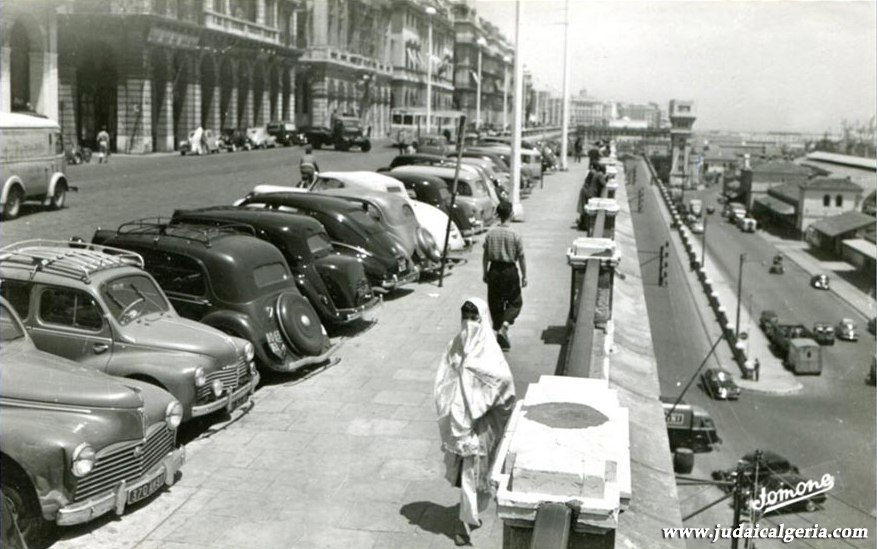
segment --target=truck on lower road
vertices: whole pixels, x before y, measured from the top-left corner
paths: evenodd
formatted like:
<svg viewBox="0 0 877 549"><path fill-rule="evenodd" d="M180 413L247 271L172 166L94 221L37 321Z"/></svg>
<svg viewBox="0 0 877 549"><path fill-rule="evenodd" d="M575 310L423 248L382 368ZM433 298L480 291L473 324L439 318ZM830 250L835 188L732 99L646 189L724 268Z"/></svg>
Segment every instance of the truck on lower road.
<svg viewBox="0 0 877 549"><path fill-rule="evenodd" d="M822 350L814 338L814 334L803 324L782 324L771 311L764 311L759 322L768 339L775 354L783 359L784 364L796 374L820 374L822 367Z"/></svg>

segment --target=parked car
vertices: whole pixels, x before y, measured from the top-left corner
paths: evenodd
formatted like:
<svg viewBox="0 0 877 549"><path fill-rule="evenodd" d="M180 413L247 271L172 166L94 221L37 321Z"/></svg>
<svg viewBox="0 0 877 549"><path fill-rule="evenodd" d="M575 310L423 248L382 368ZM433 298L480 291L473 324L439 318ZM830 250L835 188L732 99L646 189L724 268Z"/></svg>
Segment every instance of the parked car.
<svg viewBox="0 0 877 549"><path fill-rule="evenodd" d="M285 121L278 121L267 124L266 131L275 138L277 144L284 146L299 145L305 144L307 141L306 135L302 132L296 129L295 125L291 122Z"/></svg>
<svg viewBox="0 0 877 549"><path fill-rule="evenodd" d="M701 373L700 379L701 385L705 392L713 399L732 400L736 400L739 398L741 391L728 371L722 368L708 368Z"/></svg>
<svg viewBox="0 0 877 549"><path fill-rule="evenodd" d="M434 154L421 153L420 152L412 154L403 154L395 156L387 169L391 170L399 166L416 165L439 166L455 166L455 161L447 157Z"/></svg>
<svg viewBox="0 0 877 549"><path fill-rule="evenodd" d="M868 320L867 324L867 328L869 332L873 335L877 334L877 317L872 317Z"/></svg>
<svg viewBox="0 0 877 549"><path fill-rule="evenodd" d="M259 381L253 361L254 346L242 339L232 338L217 330L180 317L151 276L143 270L143 258L134 253L98 246L80 247L76 244L46 241L26 241L0 248L0 294L10 302L23 321L37 347L111 375L148 381L168 391L183 404L183 421L222 410L230 412L248 402Z"/></svg>
<svg viewBox="0 0 877 549"><path fill-rule="evenodd" d="M738 216L736 220L737 227L743 232L755 233L757 226L757 221L753 218L745 215L743 216Z"/></svg>
<svg viewBox="0 0 877 549"><path fill-rule="evenodd" d="M304 126L299 129L305 136L309 144L311 144L314 149L319 149L326 145L333 145L334 142L332 129L324 126Z"/></svg>
<svg viewBox="0 0 877 549"><path fill-rule="evenodd" d="M830 279L827 275L823 274L818 274L811 277L810 282L811 287L822 290L828 291L830 288Z"/></svg>
<svg viewBox="0 0 877 549"><path fill-rule="evenodd" d="M776 323L780 320L776 312L772 310L765 310L761 312L759 319L759 326L762 330L766 332L772 324Z"/></svg>
<svg viewBox="0 0 877 549"><path fill-rule="evenodd" d="M877 385L877 354L871 358L872 359L866 379L866 383L873 386Z"/></svg>
<svg viewBox="0 0 877 549"><path fill-rule="evenodd" d="M361 206L340 198L312 193L285 193L252 194L240 202L240 206L307 215L314 218L324 226L337 250L361 260L370 283L376 291L386 292L418 280L420 273L407 258L403 249L378 222L371 218Z"/></svg>
<svg viewBox="0 0 877 549"><path fill-rule="evenodd" d="M436 134L422 134L418 140L417 149L418 153L429 154L433 154L443 156L450 152L452 147L448 140L444 135Z"/></svg>
<svg viewBox="0 0 877 549"><path fill-rule="evenodd" d="M830 323L824 322L818 322L814 324L813 331L813 339L821 345L834 345L835 341L835 329Z"/></svg>
<svg viewBox="0 0 877 549"><path fill-rule="evenodd" d="M471 205L484 228L495 221L495 211L493 202L485 188L480 176L473 170L460 170L457 180L457 200ZM403 174L429 175L441 178L450 188L454 185L456 171L453 167L410 165L397 167L390 171L388 175Z"/></svg>
<svg viewBox="0 0 877 549"><path fill-rule="evenodd" d="M0 193L0 216L4 221L19 217L22 203L26 201L37 201L52 210L58 210L64 207L68 190L75 190L68 182L64 149L60 128L56 122L45 118L17 113L0 112L0 179L2 186Z"/></svg>
<svg viewBox="0 0 877 549"><path fill-rule="evenodd" d="M357 147L363 152L369 152L371 149L371 142L362 130L360 118L351 116L340 116L335 118L332 133L333 143L336 150L342 151L346 151L353 147Z"/></svg>
<svg viewBox="0 0 877 549"><path fill-rule="evenodd" d="M485 186L495 205L498 205L500 201L508 201L511 194L511 182L506 174L501 174L495 171L491 162L487 160L479 158L470 158L461 158L461 169L465 166L470 166L475 168L479 173L486 184Z"/></svg>
<svg viewBox="0 0 877 549"><path fill-rule="evenodd" d="M0 490L28 546L43 547L54 524L64 526L84 523L111 512L121 514L128 507L175 483L184 459L184 448L176 448L176 432L183 414L180 403L159 387L137 380L115 378L36 348L23 324L5 299L0 299L0 360L2 376L0 387L0 468Z"/></svg>
<svg viewBox="0 0 877 549"><path fill-rule="evenodd" d="M290 372L305 366L325 362L335 350L317 314L298 289L284 257L276 247L253 236L252 230L238 226L211 227L185 224L170 224L165 220L153 218L129 222L114 230L98 230L92 241L136 252L143 257L146 269L157 281L181 316L201 322L228 334L251 342L255 349L256 365L263 369L278 372Z"/></svg>
<svg viewBox="0 0 877 549"><path fill-rule="evenodd" d="M84 147L74 143L65 143L65 158L68 165L76 165L84 163L90 163L93 153L93 151L88 147Z"/></svg>
<svg viewBox="0 0 877 549"><path fill-rule="evenodd" d="M478 218L472 205L462 201L455 201L451 209L451 194L444 180L435 176L394 172L387 174L403 183L409 192L414 192L416 200L440 209L446 214L450 214L454 223L464 237L470 237L481 231L483 224Z"/></svg>
<svg viewBox="0 0 877 549"><path fill-rule="evenodd" d="M486 153L492 154L498 156L508 168L508 173L511 174L512 159L511 158L511 147L500 145L489 146L467 147L467 151L471 152ZM539 176L533 172L528 162L529 158L525 158L522 154L520 168L521 193L526 195L531 192L535 181Z"/></svg>
<svg viewBox="0 0 877 549"><path fill-rule="evenodd" d="M836 328L837 338L847 341L858 341L858 333L855 321L849 318L842 318Z"/></svg>
<svg viewBox="0 0 877 549"><path fill-rule="evenodd" d="M690 224L690 229L693 234L703 234L704 230L704 225L702 221L698 219L694 219Z"/></svg>
<svg viewBox="0 0 877 549"><path fill-rule="evenodd" d="M441 262L441 250L431 233L419 225L409 198L384 192L354 191L343 189L331 190L321 191L322 194L341 197L361 204L364 209L393 235L412 260L422 271L428 270Z"/></svg>
<svg viewBox="0 0 877 549"><path fill-rule="evenodd" d="M258 237L271 243L281 251L288 263L300 291L309 301L324 323L336 325L348 323L361 318L372 320L375 313L374 308L381 301L373 293L360 260L342 254L334 249L331 240L324 227L312 217L278 212L226 206L220 206L193 210L178 210L174 212L173 222L200 224L240 224L250 226Z"/></svg>
<svg viewBox="0 0 877 549"><path fill-rule="evenodd" d="M210 129L203 129L202 146L204 147L201 154L212 154L219 153L221 149L221 143L216 134ZM188 139L181 141L179 145L179 149L181 156L184 156L192 153L192 145L195 132L193 131L188 134Z"/></svg>
<svg viewBox="0 0 877 549"><path fill-rule="evenodd" d="M251 147L257 149L273 148L277 144L276 139L273 135L269 134L265 127L255 127L246 129L246 135Z"/></svg>
<svg viewBox="0 0 877 549"><path fill-rule="evenodd" d="M220 146L229 152L235 152L239 150L249 150L251 145L247 137L246 133L238 129L227 128L222 130L218 139Z"/></svg>

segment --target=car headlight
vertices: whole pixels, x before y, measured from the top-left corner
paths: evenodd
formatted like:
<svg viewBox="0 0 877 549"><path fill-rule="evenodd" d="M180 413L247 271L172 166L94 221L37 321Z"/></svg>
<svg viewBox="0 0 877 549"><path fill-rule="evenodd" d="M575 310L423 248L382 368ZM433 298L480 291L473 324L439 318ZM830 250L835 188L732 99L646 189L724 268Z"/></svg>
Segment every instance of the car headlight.
<svg viewBox="0 0 877 549"><path fill-rule="evenodd" d="M224 387L221 379L215 379L211 384L211 389L214 396L218 398L224 391Z"/></svg>
<svg viewBox="0 0 877 549"><path fill-rule="evenodd" d="M255 363L256 362L252 361L249 364L250 376L255 376L257 372L257 368Z"/></svg>
<svg viewBox="0 0 877 549"><path fill-rule="evenodd" d="M194 372L194 380L196 387L201 387L205 385L207 381L206 373L202 367L197 367Z"/></svg>
<svg viewBox="0 0 877 549"><path fill-rule="evenodd" d="M255 354L254 345L249 341L245 343L244 349L245 361L248 362L254 360Z"/></svg>
<svg viewBox="0 0 877 549"><path fill-rule="evenodd" d="M469 216L468 220L470 223L471 224L475 224L476 220L476 218L474 215L470 215L472 216Z"/></svg>
<svg viewBox="0 0 877 549"><path fill-rule="evenodd" d="M83 442L74 449L72 457L72 463L71 470L74 476L79 478L83 477L93 470L96 459L96 453L89 443Z"/></svg>
<svg viewBox="0 0 877 549"><path fill-rule="evenodd" d="M175 400L168 404L165 413L165 421L170 429L175 430L181 424L183 413L183 409L181 403Z"/></svg>

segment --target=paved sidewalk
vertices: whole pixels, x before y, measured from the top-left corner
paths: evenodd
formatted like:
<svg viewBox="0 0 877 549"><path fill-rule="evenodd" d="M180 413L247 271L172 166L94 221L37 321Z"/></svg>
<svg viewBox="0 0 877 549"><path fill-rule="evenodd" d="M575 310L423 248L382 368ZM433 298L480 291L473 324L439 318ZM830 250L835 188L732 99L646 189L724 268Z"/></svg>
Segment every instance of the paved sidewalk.
<svg viewBox="0 0 877 549"><path fill-rule="evenodd" d="M838 271L855 269L854 267L842 261L821 261L807 252L809 244L805 242L782 239L765 231L760 231L760 235L767 241L771 243L781 252L812 276L816 274L831 274ZM875 299L839 276L831 276L831 290L851 307L868 319L875 317Z"/></svg>
<svg viewBox="0 0 877 549"><path fill-rule="evenodd" d="M738 385L745 390L776 394L790 394L800 391L804 386L784 367L781 360L773 355L770 349L768 340L758 326L757 318L753 318L745 302L741 307L740 322L740 330L748 333L749 337L745 342L747 356L751 359L758 358L761 366L759 381L746 380L732 372ZM712 282L713 291L717 293L719 302L725 307L727 317L732 323L736 317L737 298L733 280L729 282L715 266L716 262L708 250L706 256L705 267L706 275ZM693 293L700 298L696 300L699 306L704 309L704 316L713 320L708 327L711 339L717 338L721 333L718 322L708 304L701 284L694 272L686 270L686 282L692 286ZM687 263L688 256L678 232L674 231L672 237L674 251ZM657 186L653 186L652 190L661 206L661 213L669 226L671 217ZM686 227L682 229L687 233L697 257L701 257L702 241Z"/></svg>
<svg viewBox="0 0 877 549"><path fill-rule="evenodd" d="M452 530L458 511L459 493L442 478L441 457L432 393L436 365L446 345L459 326L459 309L465 297L487 295L481 276L480 242L440 287L425 282L386 300L376 324L347 341L337 354L341 361L304 379L260 387L252 410L215 432L211 432L187 445L188 458L179 484L124 516L65 530L65 536L54 548L268 549L277 548L453 548ZM586 166L573 164L570 172L546 175L545 186L523 202L527 222L513 225L524 237L530 285L524 291L524 310L511 331L513 349L508 355L519 395L542 374L554 374L565 331L570 276L564 252L578 234L572 225L574 205ZM483 515L484 525L471 536L474 547L502 547L502 525L492 505Z"/></svg>

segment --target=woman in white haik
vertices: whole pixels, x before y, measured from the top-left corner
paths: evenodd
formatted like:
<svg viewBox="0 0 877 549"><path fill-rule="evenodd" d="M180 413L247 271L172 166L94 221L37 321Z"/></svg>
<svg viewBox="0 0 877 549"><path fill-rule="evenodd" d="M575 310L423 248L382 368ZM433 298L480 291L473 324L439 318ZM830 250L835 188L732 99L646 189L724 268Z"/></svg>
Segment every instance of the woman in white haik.
<svg viewBox="0 0 877 549"><path fill-rule="evenodd" d="M436 377L434 395L444 456L446 479L453 485L461 488L460 521L456 526L454 540L457 545L468 545L471 530L480 526L479 513L485 509L490 499L489 472L506 423L514 405L515 398L512 374L494 335L488 306L484 300L470 297L463 305L461 329L449 344L441 360Z"/></svg>

